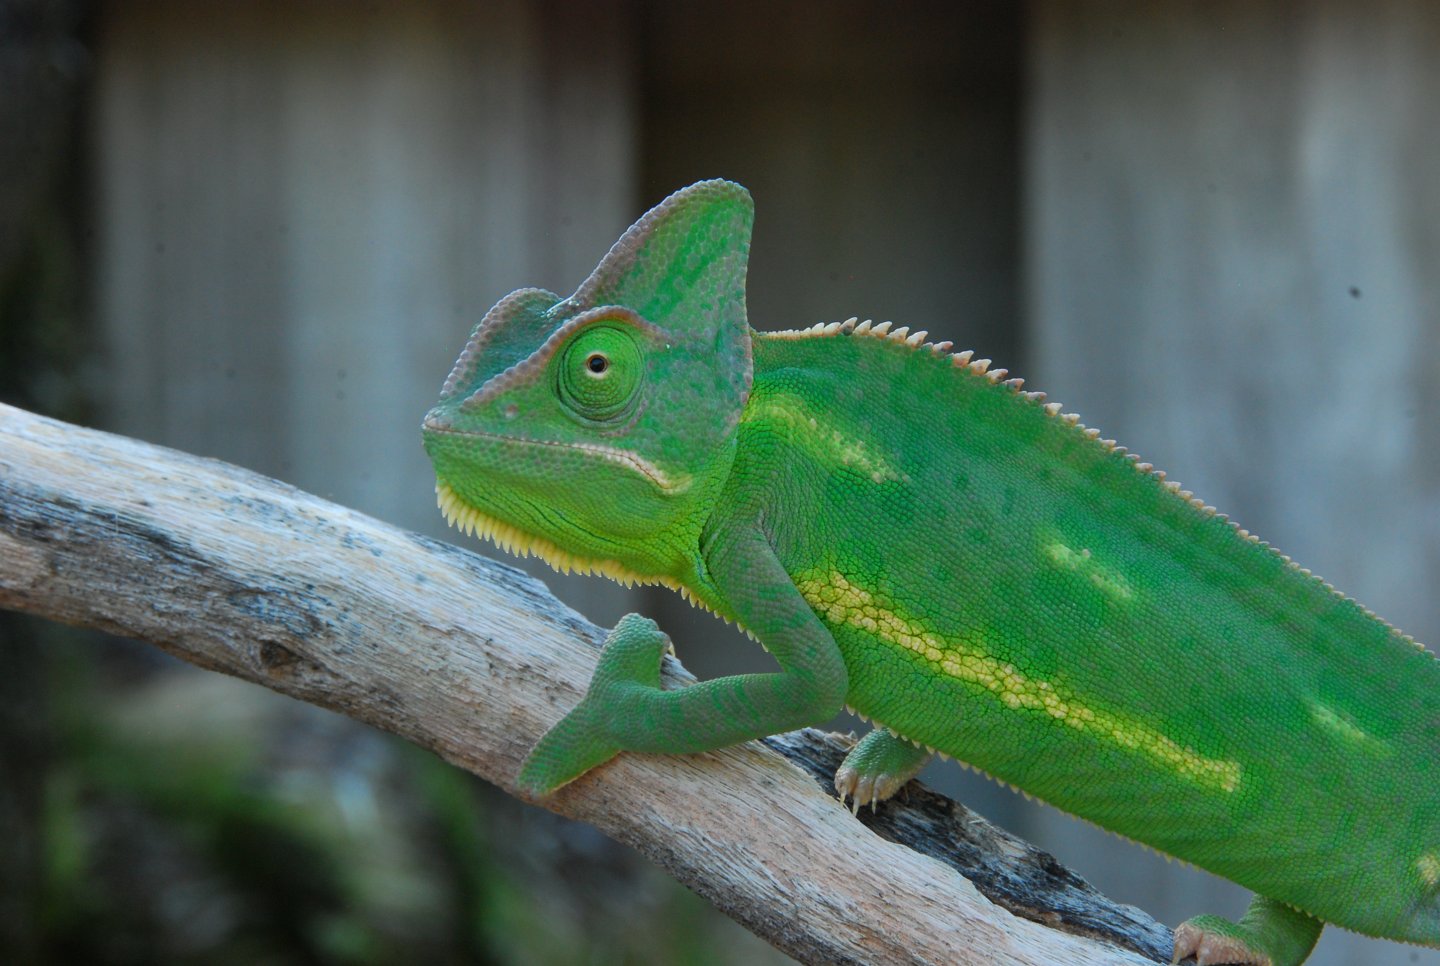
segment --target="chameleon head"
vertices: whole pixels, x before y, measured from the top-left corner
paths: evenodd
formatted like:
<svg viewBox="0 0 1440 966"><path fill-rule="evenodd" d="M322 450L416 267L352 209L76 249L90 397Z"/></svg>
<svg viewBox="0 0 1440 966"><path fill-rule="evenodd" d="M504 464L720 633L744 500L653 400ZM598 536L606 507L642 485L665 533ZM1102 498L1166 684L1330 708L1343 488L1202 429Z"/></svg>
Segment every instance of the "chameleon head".
<svg viewBox="0 0 1440 966"><path fill-rule="evenodd" d="M536 549L556 564L613 561L637 575L674 575L686 531L699 526L704 494L728 472L735 432L750 387L750 332L746 318L744 284L753 209L748 191L729 182L709 180L675 193L630 228L575 294L566 299L539 289L521 289L498 302L475 327L423 426L424 444L436 471L442 508L453 521L521 549Z"/></svg>

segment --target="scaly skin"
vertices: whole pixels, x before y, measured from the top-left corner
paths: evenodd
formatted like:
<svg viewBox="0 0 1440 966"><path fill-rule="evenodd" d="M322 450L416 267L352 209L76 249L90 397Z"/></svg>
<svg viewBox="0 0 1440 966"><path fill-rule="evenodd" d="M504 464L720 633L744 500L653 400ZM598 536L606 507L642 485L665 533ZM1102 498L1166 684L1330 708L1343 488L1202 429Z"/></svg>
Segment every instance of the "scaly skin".
<svg viewBox="0 0 1440 966"><path fill-rule="evenodd" d="M827 719L843 702L900 737L872 736L843 765L836 786L859 801L888 797L925 761L915 744L948 753L1065 810L1250 887L1260 896L1240 924L1202 916L1181 927L1176 950L1206 962L1301 963L1325 921L1384 937L1440 946L1440 802L1431 765L1440 750L1440 666L1419 646L997 370L890 327L851 322L765 336L750 332L743 305L751 210L748 192L727 182L703 182L673 196L634 226L571 299L526 289L501 301L476 328L424 429L446 516L513 549L538 552L555 564L673 586L755 634L778 660L779 672L724 678L668 693L658 690L658 662L668 642L648 621L627 617L611 636L587 699L536 746L519 782L542 796L620 751L695 752Z"/></svg>

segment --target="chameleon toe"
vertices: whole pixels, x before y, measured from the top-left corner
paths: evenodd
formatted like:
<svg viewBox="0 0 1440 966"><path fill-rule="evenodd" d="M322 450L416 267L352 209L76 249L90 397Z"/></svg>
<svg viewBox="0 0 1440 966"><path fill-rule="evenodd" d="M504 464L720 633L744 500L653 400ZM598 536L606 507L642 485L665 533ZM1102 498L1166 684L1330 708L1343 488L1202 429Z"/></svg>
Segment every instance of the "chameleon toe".
<svg viewBox="0 0 1440 966"><path fill-rule="evenodd" d="M1236 936L1210 932L1193 920L1185 922L1175 930L1172 965L1193 957L1197 966L1220 966L1225 963L1237 966L1272 966L1270 957L1255 952Z"/></svg>
<svg viewBox="0 0 1440 966"><path fill-rule="evenodd" d="M929 750L916 745L880 727L869 733L849 752L836 773L834 783L842 801L847 798L852 799L852 811L857 811L863 804L875 805L890 798L921 770L932 754Z"/></svg>
<svg viewBox="0 0 1440 966"><path fill-rule="evenodd" d="M1244 916L1238 923L1213 915L1197 916L1181 924L1175 931L1173 963L1192 956L1198 966L1220 966L1227 963L1236 966L1299 966L1308 956L1317 941L1324 923L1287 905L1262 896L1255 896Z"/></svg>

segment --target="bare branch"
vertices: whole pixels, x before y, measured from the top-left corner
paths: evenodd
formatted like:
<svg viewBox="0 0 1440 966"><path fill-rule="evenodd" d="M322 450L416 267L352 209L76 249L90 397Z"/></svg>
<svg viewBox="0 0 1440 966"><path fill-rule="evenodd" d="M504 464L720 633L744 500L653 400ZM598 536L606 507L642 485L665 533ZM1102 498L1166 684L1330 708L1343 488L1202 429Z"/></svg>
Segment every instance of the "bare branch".
<svg viewBox="0 0 1440 966"><path fill-rule="evenodd" d="M66 424L0 405L0 606L141 639L201 666L243 678L389 730L510 791L520 760L542 731L576 703L594 667L602 632L556 601L541 584L503 565L386 524L237 467ZM624 755L540 804L631 844L762 937L802 960L817 963L931 963L1140 964L1166 957L1169 934L1141 912L1106 901L1057 864L954 804L925 792L881 808L871 828L854 819L815 778L833 767L840 746L812 732L769 741L812 772L808 774L757 742L697 757ZM989 900L956 867L986 886ZM932 856L880 836L908 840ZM1069 933L1031 920L1070 926ZM672 664L672 684L685 675Z"/></svg>

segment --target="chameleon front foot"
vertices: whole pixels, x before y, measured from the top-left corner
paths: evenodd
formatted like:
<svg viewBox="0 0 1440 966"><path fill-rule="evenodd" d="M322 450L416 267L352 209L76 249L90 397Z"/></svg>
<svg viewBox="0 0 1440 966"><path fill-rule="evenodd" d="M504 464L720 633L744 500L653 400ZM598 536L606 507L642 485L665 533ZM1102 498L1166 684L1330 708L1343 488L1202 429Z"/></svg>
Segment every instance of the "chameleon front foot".
<svg viewBox="0 0 1440 966"><path fill-rule="evenodd" d="M1219 966L1226 963L1235 966L1299 966L1312 950L1323 927L1323 922L1278 902L1257 895L1239 924L1216 916L1198 916L1186 921L1175 930L1172 964L1193 956L1197 966Z"/></svg>
<svg viewBox="0 0 1440 966"><path fill-rule="evenodd" d="M852 812L867 802L873 808L877 802L890 798L922 769L931 756L931 752L891 733L883 728L876 728L868 734L848 753L835 775L834 785L842 801L848 797L852 799Z"/></svg>
<svg viewBox="0 0 1440 966"><path fill-rule="evenodd" d="M668 637L659 631L655 622L636 613L624 616L608 636L589 689L579 705L546 733L527 756L516 782L520 790L538 798L548 795L624 750L614 727L616 714L624 711L627 693L639 689L659 690L661 659L671 647Z"/></svg>

